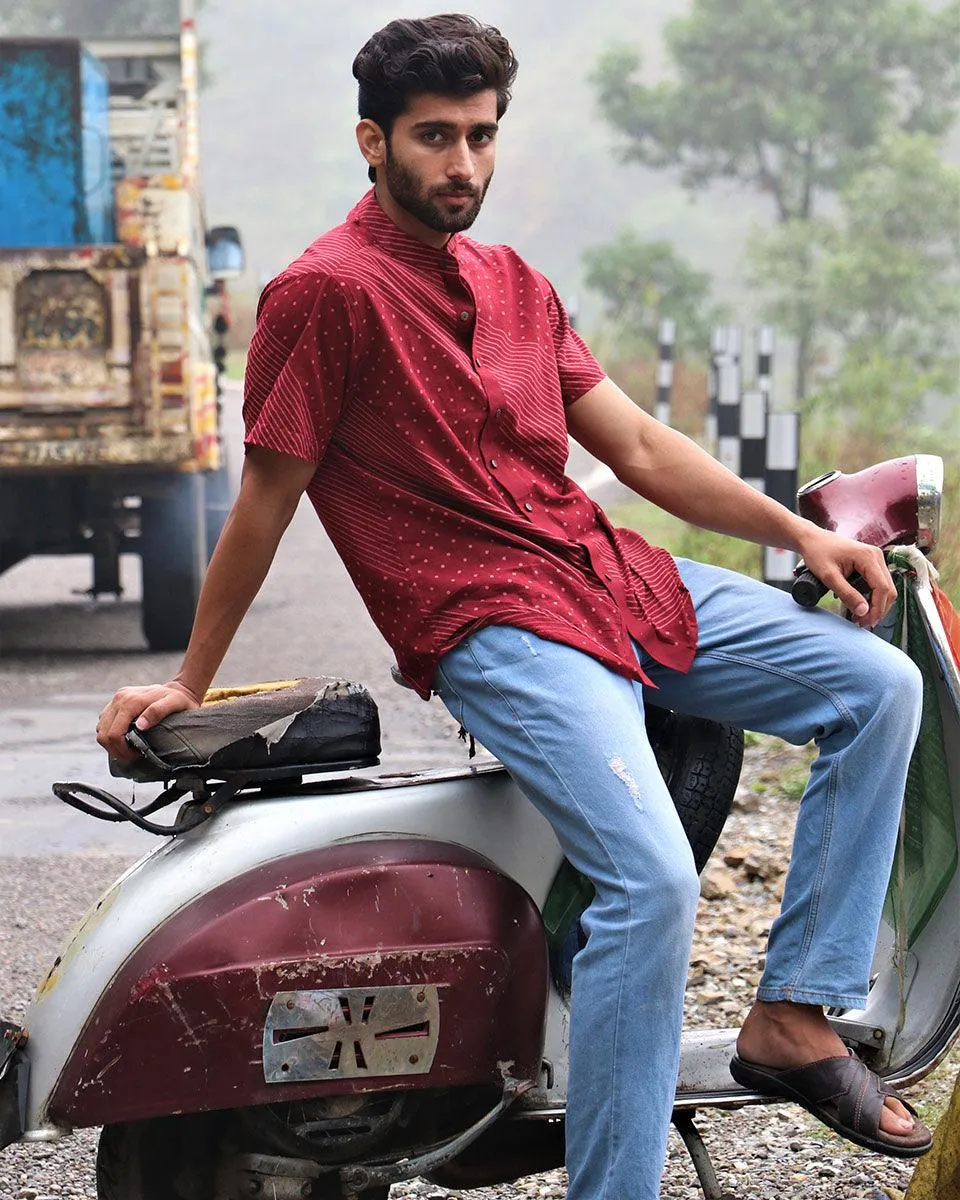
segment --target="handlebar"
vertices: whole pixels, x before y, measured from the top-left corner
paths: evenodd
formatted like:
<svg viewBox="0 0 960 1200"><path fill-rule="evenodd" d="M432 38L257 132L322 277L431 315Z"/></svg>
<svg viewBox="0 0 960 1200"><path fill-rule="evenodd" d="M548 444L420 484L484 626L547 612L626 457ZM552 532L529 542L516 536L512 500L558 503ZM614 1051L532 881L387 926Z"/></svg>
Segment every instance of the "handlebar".
<svg viewBox="0 0 960 1200"><path fill-rule="evenodd" d="M801 606L811 608L817 605L823 597L829 590L812 571L802 566L798 571L791 588L791 594L794 600ZM871 590L865 579L857 571L847 578L849 583L862 595L869 601Z"/></svg>

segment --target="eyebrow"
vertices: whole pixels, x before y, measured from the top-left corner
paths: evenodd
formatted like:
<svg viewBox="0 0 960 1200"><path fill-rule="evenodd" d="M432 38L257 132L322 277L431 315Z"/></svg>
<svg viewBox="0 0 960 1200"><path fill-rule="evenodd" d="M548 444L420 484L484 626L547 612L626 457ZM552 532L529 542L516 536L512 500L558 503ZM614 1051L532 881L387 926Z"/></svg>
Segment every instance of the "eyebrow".
<svg viewBox="0 0 960 1200"><path fill-rule="evenodd" d="M438 119L436 120L425 120L416 123L411 127L413 131L422 131L430 129L437 129L447 131L454 131L459 127L457 122ZM493 133L497 132L499 127L497 122L479 122L469 128L471 133L480 132L486 132Z"/></svg>

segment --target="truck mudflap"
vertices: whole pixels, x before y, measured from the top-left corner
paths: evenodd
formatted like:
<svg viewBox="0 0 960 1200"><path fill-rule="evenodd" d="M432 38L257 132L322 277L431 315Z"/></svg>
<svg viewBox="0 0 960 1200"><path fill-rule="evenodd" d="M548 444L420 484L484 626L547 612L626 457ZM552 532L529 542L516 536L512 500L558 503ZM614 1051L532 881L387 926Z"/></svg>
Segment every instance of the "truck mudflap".
<svg viewBox="0 0 960 1200"><path fill-rule="evenodd" d="M27 1093L29 1065L24 1052L27 1036L20 1027L5 1021L0 1021L0 1150L19 1140L26 1128Z"/></svg>
<svg viewBox="0 0 960 1200"><path fill-rule="evenodd" d="M502 1088L505 1078L532 1079L539 1076L549 981L546 942L539 913L527 893L483 858L463 848L416 839L376 839L333 846L268 863L222 885L175 913L130 956L96 1006L65 1063L46 1110L53 1124L75 1127L139 1120L160 1115L278 1103L334 1094L486 1084Z"/></svg>

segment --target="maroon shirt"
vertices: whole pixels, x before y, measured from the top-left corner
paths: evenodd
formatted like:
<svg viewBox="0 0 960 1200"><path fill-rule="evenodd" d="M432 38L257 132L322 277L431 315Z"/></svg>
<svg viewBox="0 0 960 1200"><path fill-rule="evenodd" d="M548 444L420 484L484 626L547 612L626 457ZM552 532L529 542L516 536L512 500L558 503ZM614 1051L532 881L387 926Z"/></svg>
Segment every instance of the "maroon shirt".
<svg viewBox="0 0 960 1200"><path fill-rule="evenodd" d="M696 619L672 558L632 531L614 529L598 506L564 474L568 445L564 408L599 383L605 374L572 327L550 283L506 246L485 246L459 233L437 250L400 231L369 192L341 225L318 239L265 290L248 358L244 403L247 442L319 464L307 493L406 679L427 696L439 658L474 630L489 624L510 624L580 649L627 677L643 680L629 637L633 636L659 663L687 671L696 645Z"/></svg>

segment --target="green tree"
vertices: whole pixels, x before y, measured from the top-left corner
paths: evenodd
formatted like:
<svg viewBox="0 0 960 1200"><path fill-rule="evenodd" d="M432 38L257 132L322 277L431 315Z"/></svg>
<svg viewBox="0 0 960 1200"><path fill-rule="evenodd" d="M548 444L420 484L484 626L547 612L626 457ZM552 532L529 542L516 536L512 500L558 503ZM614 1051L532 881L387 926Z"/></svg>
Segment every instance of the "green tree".
<svg viewBox="0 0 960 1200"><path fill-rule="evenodd" d="M840 358L835 380L811 397L818 404L830 399L848 409L869 400L874 420L881 410L904 417L914 413L925 394L956 391L960 358L960 171L943 163L936 141L930 135L894 133L861 158L859 171L849 176L839 192L837 211L832 219L793 220L754 234L749 250L753 285L771 296L771 313L780 326L795 335L809 326L813 314L821 329L817 347L832 366Z"/></svg>
<svg viewBox="0 0 960 1200"><path fill-rule="evenodd" d="M837 192L858 168L863 157L893 128L942 136L955 120L960 84L960 59L956 52L960 13L957 0L934 10L914 0L693 0L691 14L668 23L664 34L674 68L672 79L649 86L636 79L642 63L636 51L619 49L603 56L594 75L603 114L623 138L623 159L678 172L684 187L695 190L725 179L771 198L776 218L784 224L813 220L825 195ZM805 395L816 321L815 311L797 308L797 393ZM794 233L791 248L800 275L807 266L803 235Z"/></svg>
<svg viewBox="0 0 960 1200"><path fill-rule="evenodd" d="M691 268L675 251L668 241L643 241L632 231L624 230L615 241L589 249L584 254L586 284L603 298L605 316L621 350L626 353L656 351L659 322L667 317L676 321L678 354L700 356L709 343L711 325L719 318L719 311L710 303L710 276Z"/></svg>

